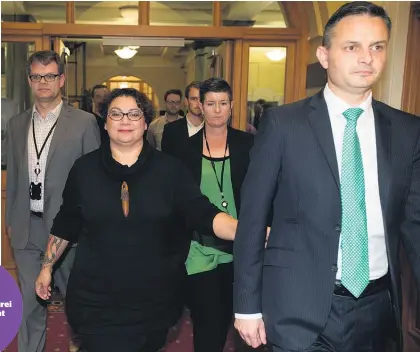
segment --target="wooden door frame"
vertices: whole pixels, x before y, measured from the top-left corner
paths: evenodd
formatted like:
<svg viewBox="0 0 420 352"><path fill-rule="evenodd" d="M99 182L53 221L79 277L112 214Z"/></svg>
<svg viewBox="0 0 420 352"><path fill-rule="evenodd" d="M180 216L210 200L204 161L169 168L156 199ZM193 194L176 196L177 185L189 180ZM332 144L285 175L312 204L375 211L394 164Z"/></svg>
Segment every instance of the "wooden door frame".
<svg viewBox="0 0 420 352"><path fill-rule="evenodd" d="M233 84L236 112L233 118L233 126L244 129L246 125L246 104L241 96L241 86L245 86L240 82L244 77L244 71L248 77L248 63L243 56L243 44L249 41L258 42L270 42L274 46L278 46L282 43L293 43L293 58L289 57L287 61L289 66L293 65L293 98L286 101L291 101L306 97L306 67L308 59L308 50L309 46L308 39L309 24L307 12L312 3L298 2L280 2L289 28L258 28L234 26L230 27L221 25L220 3L215 1L213 5L213 21L212 26L195 27L189 26L150 26L149 2L139 1L139 22L137 26L115 25L98 25L74 24L74 1L69 1L66 7L66 23L23 23L1 22L2 34L21 35L41 35L44 39L44 48L47 49L51 38L68 37L100 37L107 36L130 37L155 37L201 39L217 39L234 41L232 51L231 67L224 67L229 75L225 78ZM292 90L288 86L287 91Z"/></svg>
<svg viewBox="0 0 420 352"><path fill-rule="evenodd" d="M29 43L34 42L36 50L43 50L43 44L44 46L43 37L39 35L28 36L30 35L19 34L13 35L15 34L3 34L1 38L2 43L3 42L22 42Z"/></svg>
<svg viewBox="0 0 420 352"><path fill-rule="evenodd" d="M416 103L419 95L417 87L419 87L420 65L420 42L418 36L420 32L420 1L411 3L411 9L407 42L407 49L404 73L402 100L402 110L415 114L416 110Z"/></svg>

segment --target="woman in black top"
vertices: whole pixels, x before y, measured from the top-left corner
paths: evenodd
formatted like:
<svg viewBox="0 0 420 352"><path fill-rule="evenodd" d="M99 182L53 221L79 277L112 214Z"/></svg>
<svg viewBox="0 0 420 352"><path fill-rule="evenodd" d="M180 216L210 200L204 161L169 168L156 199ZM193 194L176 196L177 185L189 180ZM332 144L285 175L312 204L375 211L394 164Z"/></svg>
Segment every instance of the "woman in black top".
<svg viewBox="0 0 420 352"><path fill-rule="evenodd" d="M200 89L200 104L204 118L204 128L190 138L185 147L178 154L192 172L195 180L205 195L221 210L226 212L235 217L240 213L240 190L248 168L249 160L249 152L253 144L253 135L230 127L228 123L233 107L231 86L224 80L219 78L211 78L202 82ZM191 312L193 327L194 352L222 352L225 344L233 313L233 263L232 248L233 242L195 231L193 237L187 262L188 278L186 288L186 300Z"/></svg>
<svg viewBox="0 0 420 352"><path fill-rule="evenodd" d="M78 242L78 248L67 291L66 310L69 323L80 336L88 352L113 352L119 350L126 352L154 352L164 344L168 328L176 322L182 307L180 292L185 272L185 264L190 238L184 233L175 232L173 225L174 221L184 215L194 228L209 234L215 233L222 238L233 239L236 228L236 220L221 212L204 197L189 171L176 159L154 150L142 136L153 114L151 102L145 95L133 89L119 89L113 91L106 100L106 126L110 140L99 149L77 160L70 172L63 195L63 203L55 219L40 274L36 282L36 291L39 297L46 300L50 295L51 273L53 266L69 242Z"/></svg>

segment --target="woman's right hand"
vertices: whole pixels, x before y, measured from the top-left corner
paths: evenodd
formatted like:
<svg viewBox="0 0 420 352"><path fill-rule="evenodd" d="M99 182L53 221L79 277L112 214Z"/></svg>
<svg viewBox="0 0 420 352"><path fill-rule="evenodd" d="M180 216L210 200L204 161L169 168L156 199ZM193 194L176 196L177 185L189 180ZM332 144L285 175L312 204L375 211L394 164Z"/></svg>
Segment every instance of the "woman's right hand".
<svg viewBox="0 0 420 352"><path fill-rule="evenodd" d="M35 289L36 293L41 299L46 300L51 296L51 280L52 276L51 271L49 267L43 267L41 270L39 275L35 282Z"/></svg>

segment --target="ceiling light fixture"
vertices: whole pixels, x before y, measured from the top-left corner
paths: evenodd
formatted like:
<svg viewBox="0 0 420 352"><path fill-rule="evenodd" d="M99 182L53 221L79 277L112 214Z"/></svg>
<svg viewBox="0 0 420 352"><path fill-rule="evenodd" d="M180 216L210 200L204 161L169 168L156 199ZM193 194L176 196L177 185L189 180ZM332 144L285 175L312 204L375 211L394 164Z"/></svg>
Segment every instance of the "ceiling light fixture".
<svg viewBox="0 0 420 352"><path fill-rule="evenodd" d="M286 50L284 49L275 49L265 53L266 56L272 61L280 61L286 58Z"/></svg>
<svg viewBox="0 0 420 352"><path fill-rule="evenodd" d="M138 47L135 47L128 46L115 50L114 51L115 54L122 59L130 59L134 57L137 53L137 51Z"/></svg>

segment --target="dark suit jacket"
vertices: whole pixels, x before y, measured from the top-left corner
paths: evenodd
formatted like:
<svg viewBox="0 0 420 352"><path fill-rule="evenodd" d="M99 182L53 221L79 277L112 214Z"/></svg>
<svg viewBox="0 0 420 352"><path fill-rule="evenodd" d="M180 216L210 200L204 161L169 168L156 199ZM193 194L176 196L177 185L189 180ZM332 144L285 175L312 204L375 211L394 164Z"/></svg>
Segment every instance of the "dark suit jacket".
<svg viewBox="0 0 420 352"><path fill-rule="evenodd" d="M109 136L107 131L105 129L105 120L99 115L95 113L93 113L96 119L100 133L101 143L104 141L109 140Z"/></svg>
<svg viewBox="0 0 420 352"><path fill-rule="evenodd" d="M165 125L162 137L161 150L166 153L171 155L175 155L180 152L183 148L189 137L187 122L187 118L183 118L172 122Z"/></svg>
<svg viewBox="0 0 420 352"><path fill-rule="evenodd" d="M249 160L249 152L253 144L254 136L248 133L228 127L228 138L231 173L231 180L237 213L239 216L240 210L240 190L248 168ZM189 139L182 149L177 151L174 155L181 159L191 171L198 185L202 184L201 183L203 140L203 130L201 130ZM232 241L215 240L220 244L224 244L231 248Z"/></svg>
<svg viewBox="0 0 420 352"><path fill-rule="evenodd" d="M326 102L322 93L298 102L269 110L265 113L251 153L251 161L242 191L241 215L234 244L235 270L234 304L236 313L248 314L262 312L269 341L287 350L303 350L312 344L324 327L330 312L337 269L337 260L341 222L340 182L333 138ZM396 321L400 327L401 299L400 269L398 257L400 241L404 243L419 289L420 280L420 119L374 100L373 105L376 132L379 190L384 222L387 252L392 283L392 295ZM271 205L275 208L270 237L264 251L265 228L264 219Z"/></svg>

